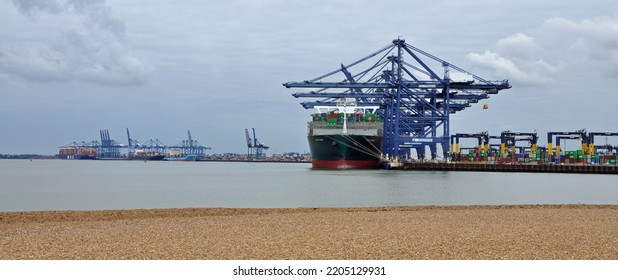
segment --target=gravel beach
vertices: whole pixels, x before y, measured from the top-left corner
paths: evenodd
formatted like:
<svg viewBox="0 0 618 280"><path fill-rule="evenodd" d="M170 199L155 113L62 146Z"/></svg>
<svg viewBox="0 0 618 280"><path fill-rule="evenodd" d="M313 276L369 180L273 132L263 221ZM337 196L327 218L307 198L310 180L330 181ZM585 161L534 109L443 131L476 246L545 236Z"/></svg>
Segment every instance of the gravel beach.
<svg viewBox="0 0 618 280"><path fill-rule="evenodd" d="M298 259L302 260L373 259L437 260L450 259L478 260L491 259L618 259L618 205L524 205L520 206L473 206L354 208L230 209L225 208L83 211L10 212L0 213L0 259L9 260L38 259L166 259L246 260L255 259Z"/></svg>

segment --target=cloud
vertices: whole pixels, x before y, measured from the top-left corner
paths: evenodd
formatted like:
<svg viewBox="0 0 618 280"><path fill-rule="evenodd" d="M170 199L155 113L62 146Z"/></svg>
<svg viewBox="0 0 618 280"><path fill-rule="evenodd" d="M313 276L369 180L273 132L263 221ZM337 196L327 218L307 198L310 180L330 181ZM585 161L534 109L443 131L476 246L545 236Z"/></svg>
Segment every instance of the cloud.
<svg viewBox="0 0 618 280"><path fill-rule="evenodd" d="M104 84L125 85L142 83L152 75L153 68L147 60L132 49L126 38L126 28L123 21L114 17L103 0L91 1L65 0L49 1L36 0L22 1L14 0L14 5L21 15L27 17L34 30L43 31L29 33L24 40L0 43L0 73L16 76L28 80L43 82L83 81Z"/></svg>
<svg viewBox="0 0 618 280"><path fill-rule="evenodd" d="M511 59L504 57L495 52L487 51L481 54L475 53L471 53L466 56L469 62L476 66L492 70L500 77L504 77L512 81L512 83L522 87L531 86L546 85L551 83L553 80L552 75L558 71L560 67L554 66L547 63L542 60L525 60L513 58Z"/></svg>
<svg viewBox="0 0 618 280"><path fill-rule="evenodd" d="M60 3L56 1L52 0L13 0L13 3L18 10L22 13L31 16L37 12L41 12L58 13L63 10Z"/></svg>
<svg viewBox="0 0 618 280"><path fill-rule="evenodd" d="M578 22L556 17L545 21L542 26L543 32L548 35L560 38L560 47L573 59L573 63L581 67L582 63L602 70L607 75L613 77L618 77L618 19L607 17L583 20Z"/></svg>
<svg viewBox="0 0 618 280"><path fill-rule="evenodd" d="M556 17L544 21L541 26L534 30L535 38L520 32L499 40L493 50L487 50L483 53L471 53L466 57L473 66L482 67L506 76L519 86L531 86L546 85L552 83L559 73L569 73L582 72L614 78L618 78L618 19L614 17L604 17L574 21L564 18ZM553 57L557 62L550 63Z"/></svg>
<svg viewBox="0 0 618 280"><path fill-rule="evenodd" d="M554 75L561 69L561 66L551 64L542 59L544 49L538 45L532 37L522 33L518 33L514 35L500 40L496 44L497 51L491 51L487 50L483 53L471 53L467 55L467 60L474 66L491 70L501 77L505 77L519 86L532 86L547 85L552 83L554 79Z"/></svg>
<svg viewBox="0 0 618 280"><path fill-rule="evenodd" d="M531 60L535 59L542 50L537 44L533 38L522 33L518 33L514 35L500 40L499 40L497 44L497 48L500 53L509 57L525 60Z"/></svg>

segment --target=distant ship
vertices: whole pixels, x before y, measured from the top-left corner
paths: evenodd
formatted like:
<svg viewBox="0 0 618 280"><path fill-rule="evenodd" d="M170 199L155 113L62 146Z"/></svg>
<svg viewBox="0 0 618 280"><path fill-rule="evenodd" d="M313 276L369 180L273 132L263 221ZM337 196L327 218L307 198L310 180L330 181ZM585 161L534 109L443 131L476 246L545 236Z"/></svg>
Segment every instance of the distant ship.
<svg viewBox="0 0 618 280"><path fill-rule="evenodd" d="M184 155L186 156L170 157L171 156L165 157L166 162L167 161L196 161L198 157L197 155Z"/></svg>
<svg viewBox="0 0 618 280"><path fill-rule="evenodd" d="M198 155L188 154L190 155L184 154L183 154L181 149L173 148L171 149L170 150L170 155L166 157L165 158L166 161L196 161L198 157Z"/></svg>
<svg viewBox="0 0 618 280"><path fill-rule="evenodd" d="M84 147L65 147L60 149L58 154L56 156L57 158L64 159L79 159L83 160L85 159L89 160L96 159L96 148Z"/></svg>
<svg viewBox="0 0 618 280"><path fill-rule="evenodd" d="M336 107L327 107L316 106L318 113L312 115L312 121L308 122L308 138L313 168L320 169L378 169L381 159L381 148L383 136L383 123L380 116L376 113L378 106L357 106L355 100L350 101L343 98L338 101Z"/></svg>
<svg viewBox="0 0 618 280"><path fill-rule="evenodd" d="M132 153L128 154L127 159L130 160L142 160L155 161L162 160L166 157L163 154L156 152L139 149L137 149Z"/></svg>

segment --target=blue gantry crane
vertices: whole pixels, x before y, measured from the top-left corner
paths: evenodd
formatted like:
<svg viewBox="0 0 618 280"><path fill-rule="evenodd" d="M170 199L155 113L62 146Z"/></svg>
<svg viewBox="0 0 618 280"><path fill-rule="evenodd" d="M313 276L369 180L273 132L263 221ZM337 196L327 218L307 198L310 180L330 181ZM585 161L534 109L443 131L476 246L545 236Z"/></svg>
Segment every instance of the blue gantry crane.
<svg viewBox="0 0 618 280"><path fill-rule="evenodd" d="M547 135L548 146L547 147L547 151L550 156L553 156L554 152L559 155L561 154L561 146L560 139L581 139L582 151L586 151L587 149L588 137L585 129L580 129L580 130L569 132L548 132ZM556 141L555 152L553 145L553 137L556 136ZM574 136L576 137L566 138L561 136Z"/></svg>
<svg viewBox="0 0 618 280"><path fill-rule="evenodd" d="M513 132L506 130L501 133L501 140L500 153L504 155L508 150L512 154L516 154L516 142L521 141L526 141L530 143L530 147L529 145L530 152L536 152L538 148L537 141L538 143L538 136L536 132L531 133L519 132ZM524 153L524 149L522 146L522 150L519 154Z"/></svg>
<svg viewBox="0 0 618 280"><path fill-rule="evenodd" d="M487 153L489 149L489 137L490 137L488 132L481 132L479 133L458 133L451 135L450 139L451 141L450 152L453 159L458 160L461 156L460 138L472 138L477 139L478 143L476 149L478 153L483 152Z"/></svg>
<svg viewBox="0 0 618 280"><path fill-rule="evenodd" d="M250 136L248 129L245 129L246 138L248 150L247 155L247 160L252 161L256 161L263 160L265 157L264 151L270 148L264 144L259 142L256 136L255 129L256 128L252 128L253 134L253 140Z"/></svg>
<svg viewBox="0 0 618 280"><path fill-rule="evenodd" d="M311 90L307 92L296 92L291 95L297 98L311 98L315 100L300 103L304 108L309 109L318 106L334 106L339 98L355 98L360 106L365 105L380 106L379 113L384 121L384 133L382 149L383 154L393 156L408 157L412 148L416 150L418 156L425 155L425 148L429 146L432 158L436 157L438 144L442 148L445 158L449 156L450 115L466 108L479 101L510 87L508 80L492 81L484 79L409 44L403 38L393 40L390 44L367 56L347 65L341 64L339 68L316 78L299 82L289 82L282 84L287 88L301 88Z"/></svg>
<svg viewBox="0 0 618 280"><path fill-rule="evenodd" d="M97 158L120 158L121 154L121 148L124 148L124 145L121 144L110 138L109 130L105 129L106 130L100 130L101 145L97 147Z"/></svg>
<svg viewBox="0 0 618 280"><path fill-rule="evenodd" d="M586 154L590 155L594 155L597 154L597 149L602 149L611 152L615 151L615 147L608 144L607 141L607 137L612 136L618 136L618 132L590 132L588 136L588 149ZM595 136L605 136L606 140L606 141L605 145L597 145L595 142Z"/></svg>
<svg viewBox="0 0 618 280"><path fill-rule="evenodd" d="M199 158L205 157L206 150L211 150L212 147L204 146L194 139L192 137L190 130L187 130L188 139L184 140L177 144L168 148L173 149L178 149L182 155L195 155Z"/></svg>
<svg viewBox="0 0 618 280"><path fill-rule="evenodd" d="M128 147L127 145L128 153L127 151L128 157L129 157L134 154L134 153L136 149L140 149L142 148L142 144L137 140L131 138L129 130L129 128L126 128L128 143Z"/></svg>

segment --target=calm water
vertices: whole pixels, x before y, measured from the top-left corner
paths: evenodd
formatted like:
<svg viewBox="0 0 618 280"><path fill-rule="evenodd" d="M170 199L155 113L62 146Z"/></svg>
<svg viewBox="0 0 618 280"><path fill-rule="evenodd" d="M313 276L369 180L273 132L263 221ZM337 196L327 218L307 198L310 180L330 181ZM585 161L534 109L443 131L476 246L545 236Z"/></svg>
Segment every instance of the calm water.
<svg viewBox="0 0 618 280"><path fill-rule="evenodd" d="M333 171L311 170L310 164L280 163L173 162L45 160L0 160L0 211L132 209L155 208L216 207L356 207L379 206L533 204L618 204L618 175L450 172L369 170Z"/></svg>

